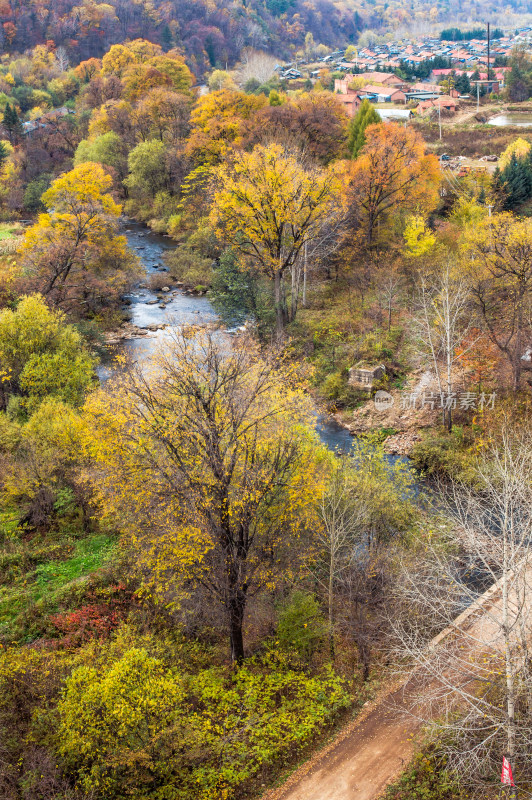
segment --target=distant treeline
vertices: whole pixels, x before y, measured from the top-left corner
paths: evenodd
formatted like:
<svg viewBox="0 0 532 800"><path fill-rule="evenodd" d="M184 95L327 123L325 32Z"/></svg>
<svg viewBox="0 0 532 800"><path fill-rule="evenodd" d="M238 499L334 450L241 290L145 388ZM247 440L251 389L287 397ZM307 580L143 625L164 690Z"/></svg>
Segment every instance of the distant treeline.
<svg viewBox="0 0 532 800"><path fill-rule="evenodd" d="M487 39L487 29L483 28L478 28L467 31L462 31L461 29L453 27L453 28L444 29L440 34L440 40L445 41L469 41L475 39ZM491 33L491 38L495 39L504 37L504 32L498 28Z"/></svg>
<svg viewBox="0 0 532 800"><path fill-rule="evenodd" d="M399 70L395 71L405 80L410 81L416 78L428 78L434 69L450 69L452 66L452 60L441 56L437 56L432 59L412 65L405 61L401 60Z"/></svg>

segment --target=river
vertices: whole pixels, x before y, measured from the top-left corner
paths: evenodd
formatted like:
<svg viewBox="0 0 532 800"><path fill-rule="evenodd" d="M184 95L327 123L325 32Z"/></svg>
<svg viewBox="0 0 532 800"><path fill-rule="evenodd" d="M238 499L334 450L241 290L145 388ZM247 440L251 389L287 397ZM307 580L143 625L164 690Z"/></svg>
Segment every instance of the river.
<svg viewBox="0 0 532 800"><path fill-rule="evenodd" d="M167 281L171 291L164 294L164 302L159 301L156 295L162 294L149 290L148 283L150 276L164 273L167 269L164 263L164 254L176 246L172 239L155 233L142 224L128 220L124 227L124 233L132 250L139 258L145 271L147 280L143 280L127 298L130 321L139 328L149 329L161 325L177 326L193 324L202 325L216 323L218 319L216 312L207 298L187 294L176 288L172 281ZM322 442L331 449L349 452L357 440L333 418L323 414L316 414L316 430ZM164 336L164 328L153 332L148 336L125 340L123 344L125 350L135 358L147 358ZM112 373L112 367L104 365L99 370L101 380L105 381ZM392 463L398 460L408 462L404 457L389 455L388 459Z"/></svg>

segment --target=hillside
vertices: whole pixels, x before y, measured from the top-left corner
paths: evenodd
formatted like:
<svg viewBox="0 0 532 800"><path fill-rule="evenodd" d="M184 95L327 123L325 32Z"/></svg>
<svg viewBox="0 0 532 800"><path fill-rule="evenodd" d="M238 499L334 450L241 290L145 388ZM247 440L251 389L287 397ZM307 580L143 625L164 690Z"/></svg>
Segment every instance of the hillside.
<svg viewBox="0 0 532 800"><path fill-rule="evenodd" d="M456 24L454 3L439 15L422 5L345 7L324 5L169 3L15 5L6 10L9 48L0 61L0 797L4 800L249 800L347 795L394 800L495 800L504 756L523 797L532 790L531 528L532 487L532 29L490 30ZM412 28L429 24L432 13L443 32L417 36ZM403 24L411 27L407 39L392 38Z"/></svg>
<svg viewBox="0 0 532 800"><path fill-rule="evenodd" d="M1 11L0 43L4 54L24 53L28 48L53 43L54 47L64 49L64 56L73 66L92 56L101 57L112 44L143 38L159 44L166 50L176 47L182 50L192 71L200 78L213 67L232 66L241 59L243 49L250 47L267 51L282 59L290 59L303 45L306 34L311 33L315 42L332 48L356 42L360 32L370 30L373 36L405 37L413 33L417 35L438 31L447 24L465 23L469 28L476 22L483 24L488 18L508 30L529 22L531 10L530 3L512 0L502 8L495 0L487 4L448 2L405 4L395 1L379 6L363 0L359 3L322 0L310 3L299 0L218 0L212 3L205 0L140 0L134 3L129 0L111 0L107 3L98 3L93 0L55 0L45 3L40 0L3 0Z"/></svg>

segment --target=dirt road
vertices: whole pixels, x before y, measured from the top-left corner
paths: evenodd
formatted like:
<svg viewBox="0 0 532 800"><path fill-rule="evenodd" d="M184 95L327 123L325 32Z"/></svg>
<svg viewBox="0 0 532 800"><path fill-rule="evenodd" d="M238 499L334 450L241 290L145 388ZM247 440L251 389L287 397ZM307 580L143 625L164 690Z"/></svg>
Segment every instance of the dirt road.
<svg viewBox="0 0 532 800"><path fill-rule="evenodd" d="M406 717L401 713L406 689L400 688L387 696L378 698L349 726L341 731L334 741L298 769L283 786L266 794L262 800L374 800L379 797L385 786L405 768L414 752L410 737L419 729L419 724L415 719Z"/></svg>
<svg viewBox="0 0 532 800"><path fill-rule="evenodd" d="M261 800L378 800L385 788L408 764L413 754L412 736L419 730L421 723L415 718L404 713L404 708L411 708L423 697L423 717L433 718L429 708L432 701L437 712L439 704L439 690L446 692L445 683L438 678L428 683L420 683L414 672L405 683L376 698L352 723L344 728L333 741L303 765L279 788L268 792ZM501 625L497 618L501 611L501 581L489 589L448 627L432 640L431 646L435 654L449 646L451 652L458 651L467 643L470 652L483 651L488 647L496 652L501 646ZM511 602L517 609L517 600L512 597ZM445 675L443 667L437 675Z"/></svg>

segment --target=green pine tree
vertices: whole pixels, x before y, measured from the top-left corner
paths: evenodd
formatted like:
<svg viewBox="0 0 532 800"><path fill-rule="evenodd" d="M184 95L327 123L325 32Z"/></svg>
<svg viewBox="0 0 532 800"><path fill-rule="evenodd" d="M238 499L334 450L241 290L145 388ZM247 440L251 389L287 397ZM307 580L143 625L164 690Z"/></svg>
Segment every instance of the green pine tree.
<svg viewBox="0 0 532 800"><path fill-rule="evenodd" d="M509 163L502 172L496 172L494 176L494 184L501 192L503 196L503 207L507 210L512 210L518 207L532 197L532 162L529 157L518 159L514 153Z"/></svg>
<svg viewBox="0 0 532 800"><path fill-rule="evenodd" d="M167 22L163 27L161 33L161 43L164 51L166 52L172 48L173 44L173 38L171 30Z"/></svg>
<svg viewBox="0 0 532 800"><path fill-rule="evenodd" d="M368 126L372 124L378 124L382 121L378 113L372 103L368 100L364 99L357 113L350 123L348 131L348 147L351 154L352 158L356 158L365 143L365 131Z"/></svg>
<svg viewBox="0 0 532 800"><path fill-rule="evenodd" d="M468 76L464 73L465 74L460 75L456 78L456 82L455 84L456 88L460 93L462 95L466 95L471 93L471 83Z"/></svg>
<svg viewBox="0 0 532 800"><path fill-rule="evenodd" d="M12 143L16 139L20 132L22 127L15 106L11 106L8 102L6 105L3 117L3 125L8 133L9 139Z"/></svg>
<svg viewBox="0 0 532 800"><path fill-rule="evenodd" d="M1 169L7 159L9 154L6 146L4 142L0 141L0 169Z"/></svg>

